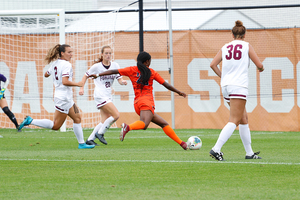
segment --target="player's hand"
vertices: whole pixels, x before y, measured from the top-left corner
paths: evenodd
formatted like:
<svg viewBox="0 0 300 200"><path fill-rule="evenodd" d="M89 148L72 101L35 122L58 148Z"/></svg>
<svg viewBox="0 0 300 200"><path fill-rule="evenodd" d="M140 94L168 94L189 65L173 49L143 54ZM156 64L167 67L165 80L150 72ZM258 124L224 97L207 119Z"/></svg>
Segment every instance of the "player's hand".
<svg viewBox="0 0 300 200"><path fill-rule="evenodd" d="M87 77L90 78L90 77L94 79L98 78L100 76L97 74L92 74Z"/></svg>
<svg viewBox="0 0 300 200"><path fill-rule="evenodd" d="M3 95L6 89L4 88L3 89L2 87L1 92Z"/></svg>
<svg viewBox="0 0 300 200"><path fill-rule="evenodd" d="M259 72L263 72L264 71L264 67L260 68L258 68Z"/></svg>
<svg viewBox="0 0 300 200"><path fill-rule="evenodd" d="M185 99L186 95L184 92L183 92L180 92L179 95L184 97Z"/></svg>
<svg viewBox="0 0 300 200"><path fill-rule="evenodd" d="M84 87L81 87L79 91L79 95L84 95Z"/></svg>

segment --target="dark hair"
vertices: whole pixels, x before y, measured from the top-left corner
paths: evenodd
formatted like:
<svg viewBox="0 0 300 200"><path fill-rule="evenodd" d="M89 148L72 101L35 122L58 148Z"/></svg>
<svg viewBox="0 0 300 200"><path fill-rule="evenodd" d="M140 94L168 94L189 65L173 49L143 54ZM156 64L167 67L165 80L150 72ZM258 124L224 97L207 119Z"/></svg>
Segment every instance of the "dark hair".
<svg viewBox="0 0 300 200"><path fill-rule="evenodd" d="M101 55L101 57L97 59L94 60L94 64L97 63L99 63L103 61L103 56ZM109 48L111 49L111 47L107 45L105 47L104 45L101 49L101 54L103 54L104 53L104 49Z"/></svg>
<svg viewBox="0 0 300 200"><path fill-rule="evenodd" d="M242 39L244 36L246 32L246 29L244 25L243 27L243 23L239 20L238 19L235 23L235 25L232 29L232 33L233 33L235 39Z"/></svg>
<svg viewBox="0 0 300 200"><path fill-rule="evenodd" d="M53 47L54 48L49 49L49 50L45 58L46 63L48 64L54 60L59 59L57 58L61 57L61 52L65 52L66 47L71 47L70 45L66 44L61 44L63 45L58 44Z"/></svg>
<svg viewBox="0 0 300 200"><path fill-rule="evenodd" d="M140 78L140 82L144 85L146 85L147 84L149 80L151 75L151 71L148 67L143 64L145 61L146 63L146 61L151 59L151 55L149 53L145 52L140 52L137 57L137 66L141 74Z"/></svg>

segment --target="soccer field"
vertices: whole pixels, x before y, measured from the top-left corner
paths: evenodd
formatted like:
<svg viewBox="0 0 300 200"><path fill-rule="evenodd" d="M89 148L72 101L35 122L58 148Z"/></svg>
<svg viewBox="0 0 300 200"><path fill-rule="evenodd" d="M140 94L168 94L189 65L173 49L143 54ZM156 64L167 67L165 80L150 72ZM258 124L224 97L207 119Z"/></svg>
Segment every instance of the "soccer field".
<svg viewBox="0 0 300 200"><path fill-rule="evenodd" d="M245 152L237 130L222 149L226 162L219 162L212 159L209 155L210 150L217 140L220 130L193 129L189 130L175 130L179 137L186 141L191 135L198 135L203 141L202 149L184 151L180 146L165 135L161 129L149 129L145 131L130 131L123 142L119 141L119 129L111 129L105 134L108 145L101 145L89 150L79 150L77 142L73 131L58 132L41 129L32 129L26 128L19 133L12 129L1 129L0 148L0 199L123 199L243 199L300 199L300 178L299 174L300 168L300 132L252 132L252 146L254 151L261 151L262 160L245 160ZM84 135L86 140L92 129L84 130Z"/></svg>

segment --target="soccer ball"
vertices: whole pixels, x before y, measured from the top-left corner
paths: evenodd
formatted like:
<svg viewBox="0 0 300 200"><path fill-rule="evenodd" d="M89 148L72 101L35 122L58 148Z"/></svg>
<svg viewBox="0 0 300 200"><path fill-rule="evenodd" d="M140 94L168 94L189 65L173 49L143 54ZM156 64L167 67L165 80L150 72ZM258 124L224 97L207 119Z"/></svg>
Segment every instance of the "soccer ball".
<svg viewBox="0 0 300 200"><path fill-rule="evenodd" d="M190 150L197 150L201 148L202 146L202 141L199 137L195 136L192 136L188 139L187 144Z"/></svg>

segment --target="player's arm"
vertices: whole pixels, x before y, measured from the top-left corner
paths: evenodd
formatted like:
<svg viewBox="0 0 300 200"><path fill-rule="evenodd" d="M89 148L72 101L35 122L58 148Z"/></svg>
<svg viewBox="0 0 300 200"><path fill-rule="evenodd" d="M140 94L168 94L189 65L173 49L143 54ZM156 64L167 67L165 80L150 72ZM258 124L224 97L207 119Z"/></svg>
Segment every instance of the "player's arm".
<svg viewBox="0 0 300 200"><path fill-rule="evenodd" d="M218 69L218 65L222 60L222 52L220 49L219 51L212 61L210 65L210 66L215 73L220 77L221 77L221 72L219 68Z"/></svg>
<svg viewBox="0 0 300 200"><path fill-rule="evenodd" d="M82 82L82 86L79 91L79 95L84 95L84 86L86 82L86 81L88 78L88 77L86 74L82 77L81 84Z"/></svg>
<svg viewBox="0 0 300 200"><path fill-rule="evenodd" d="M62 76L62 84L66 86L73 86L82 87L83 85L82 81L78 82L74 82L70 81L68 76L64 76L63 78Z"/></svg>
<svg viewBox="0 0 300 200"><path fill-rule="evenodd" d="M260 72L264 71L264 69L263 65L260 61L259 58L254 50L254 49L249 43L249 56L250 58L256 66L259 71Z"/></svg>
<svg viewBox="0 0 300 200"><path fill-rule="evenodd" d="M6 81L5 81L1 91L4 89L3 93L5 91L9 83L9 79L7 78L6 77Z"/></svg>
<svg viewBox="0 0 300 200"><path fill-rule="evenodd" d="M180 91L173 86L167 82L165 81L162 85L167 89L176 93L179 95L184 97L185 99L186 95L185 93Z"/></svg>
<svg viewBox="0 0 300 200"><path fill-rule="evenodd" d="M99 77L100 76L109 75L113 74L117 74L120 72L116 69L114 70L110 70L97 74L92 74L88 76L93 78L94 78L94 79Z"/></svg>

